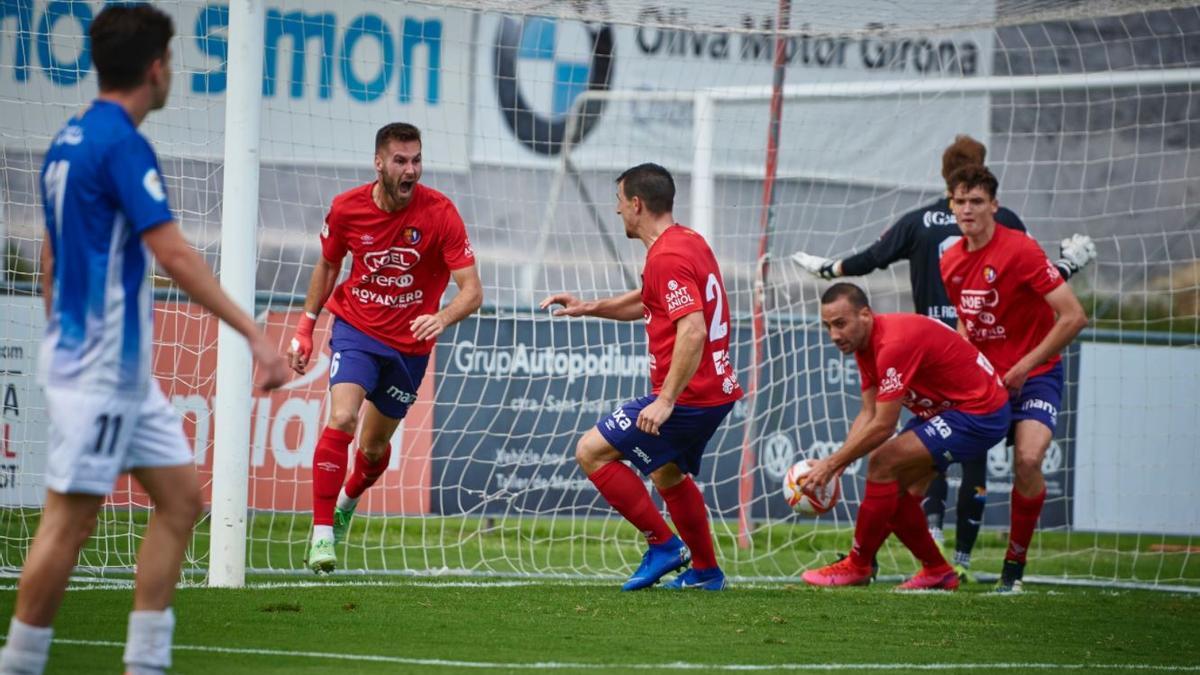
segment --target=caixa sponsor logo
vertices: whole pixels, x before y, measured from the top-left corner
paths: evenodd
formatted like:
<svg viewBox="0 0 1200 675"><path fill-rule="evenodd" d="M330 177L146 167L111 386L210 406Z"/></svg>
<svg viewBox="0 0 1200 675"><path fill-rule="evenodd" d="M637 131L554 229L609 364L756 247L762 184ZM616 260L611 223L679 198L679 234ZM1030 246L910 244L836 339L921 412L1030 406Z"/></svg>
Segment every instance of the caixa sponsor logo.
<svg viewBox="0 0 1200 675"><path fill-rule="evenodd" d="M403 271L409 270L419 262L420 256L416 250L409 248L392 247L386 250L370 252L363 256L363 261L370 272L374 273L385 268L394 268Z"/></svg>
<svg viewBox="0 0 1200 675"><path fill-rule="evenodd" d="M497 34L494 53L494 78L499 106L503 119L520 143L537 154L552 156L559 154L566 136L569 114L576 98L585 91L607 90L613 77L615 41L612 29L606 25L595 27L573 22L560 22L540 17L513 18L505 17L501 21ZM578 143L590 133L598 122L605 106L603 100L591 100L584 103L570 143ZM553 76L530 77L531 72L543 72L548 67Z"/></svg>

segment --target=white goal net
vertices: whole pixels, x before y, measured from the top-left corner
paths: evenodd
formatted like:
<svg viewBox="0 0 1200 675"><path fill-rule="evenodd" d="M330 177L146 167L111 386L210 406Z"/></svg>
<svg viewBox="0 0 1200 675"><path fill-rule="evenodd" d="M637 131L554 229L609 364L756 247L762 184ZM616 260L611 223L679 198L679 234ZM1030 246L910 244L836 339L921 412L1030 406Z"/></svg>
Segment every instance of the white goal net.
<svg viewBox="0 0 1200 675"><path fill-rule="evenodd" d="M362 573L626 576L641 558L640 536L611 510L574 464L574 442L605 413L648 389L643 325L553 318L535 309L538 298L559 290L594 299L638 287L645 248L625 238L615 208L614 179L626 167L652 160L672 170L677 181L676 219L706 234L722 267L733 314L733 360L750 392L711 441L698 479L710 508L722 567L736 579L789 579L847 549L865 471L853 466L844 479L844 503L817 521L792 515L779 493L789 464L836 450L859 406L858 374L820 332L815 301L824 286L787 261L796 249L836 258L864 249L903 214L940 198L940 151L962 132L984 141L1003 204L1017 212L1053 258L1061 238L1081 232L1095 239L1099 258L1071 281L1093 322L1065 356L1068 385L1058 431L1044 467L1050 494L1030 556L1029 576L1091 582L1200 587L1200 501L1196 497L1200 360L1200 6L1170 2L958 1L811 3L743 2L410 3L373 0L274 2L264 2L260 194L256 236L256 310L283 350L303 303L325 212L335 194L372 180L373 133L388 121L411 121L423 130L426 183L453 198L466 222L485 288L485 309L442 335L418 399L394 441L391 468L363 498L338 568ZM37 261L44 228L37 182L43 154L57 128L96 94L85 30L102 3L0 2L0 373L0 568L19 569L38 521L47 434L44 401L32 377L43 318ZM170 104L142 126L161 158L173 209L189 238L219 271L230 11L226 3L177 0L156 3L175 18L174 80ZM280 392L252 397L250 417L247 566L251 573L301 572L309 535L312 452L325 420L328 355ZM217 324L157 275L155 375L180 412L211 495L213 442L222 399L215 386ZM135 484L121 482L79 564L101 574L129 572L149 506ZM999 447L988 458L988 504L973 569L998 573L1006 539L1012 461ZM862 278L878 311L912 310L906 262ZM198 575L211 565L208 516L198 526L188 565ZM910 572L910 556L895 546L880 555L885 575ZM779 74L777 145L772 144L772 95ZM327 312L318 325L317 343L327 347ZM953 471L947 523L954 523Z"/></svg>

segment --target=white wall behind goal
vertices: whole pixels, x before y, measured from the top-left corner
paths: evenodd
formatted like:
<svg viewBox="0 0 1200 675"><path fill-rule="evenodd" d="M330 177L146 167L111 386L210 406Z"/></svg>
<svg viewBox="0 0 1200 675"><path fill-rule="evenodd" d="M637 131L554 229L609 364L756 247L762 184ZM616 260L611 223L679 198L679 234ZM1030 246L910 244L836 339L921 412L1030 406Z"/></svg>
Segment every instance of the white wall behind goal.
<svg viewBox="0 0 1200 675"><path fill-rule="evenodd" d="M1200 535L1200 502L1194 495L1200 475L1200 399L1195 388L1200 381L1200 349L1084 343L1081 350L1079 413L1077 427L1074 529Z"/></svg>

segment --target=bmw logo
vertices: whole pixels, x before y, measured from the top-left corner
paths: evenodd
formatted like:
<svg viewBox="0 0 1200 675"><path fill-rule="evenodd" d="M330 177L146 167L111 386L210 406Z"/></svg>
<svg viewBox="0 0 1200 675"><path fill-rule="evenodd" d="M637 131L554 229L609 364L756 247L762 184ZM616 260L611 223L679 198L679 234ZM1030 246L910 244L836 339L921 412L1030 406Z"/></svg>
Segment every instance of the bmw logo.
<svg viewBox="0 0 1200 675"><path fill-rule="evenodd" d="M524 146L541 155L552 156L559 154L566 136L568 115L576 98L585 91L607 90L613 77L615 39L611 27L565 24L541 17L514 18L504 17L499 27L494 54L494 78L502 117L515 136ZM605 101L588 101L583 107L571 143L578 143L594 129L605 106ZM579 30L587 56L577 57L569 53L564 34ZM522 70L529 80L522 88ZM528 76L530 72L540 74L536 78ZM534 91L535 87L551 91Z"/></svg>

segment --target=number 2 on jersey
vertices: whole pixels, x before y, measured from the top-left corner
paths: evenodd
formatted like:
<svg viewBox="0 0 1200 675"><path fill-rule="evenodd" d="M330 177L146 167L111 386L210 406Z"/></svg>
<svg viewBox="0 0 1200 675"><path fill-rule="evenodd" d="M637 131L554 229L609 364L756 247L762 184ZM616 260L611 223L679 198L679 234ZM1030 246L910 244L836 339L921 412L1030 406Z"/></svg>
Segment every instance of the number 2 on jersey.
<svg viewBox="0 0 1200 675"><path fill-rule="evenodd" d="M705 289L705 299L710 302L715 300L716 304L709 327L709 341L715 341L726 337L728 333L728 323L723 320L723 309L724 295L717 277L714 273L710 273L707 278Z"/></svg>

